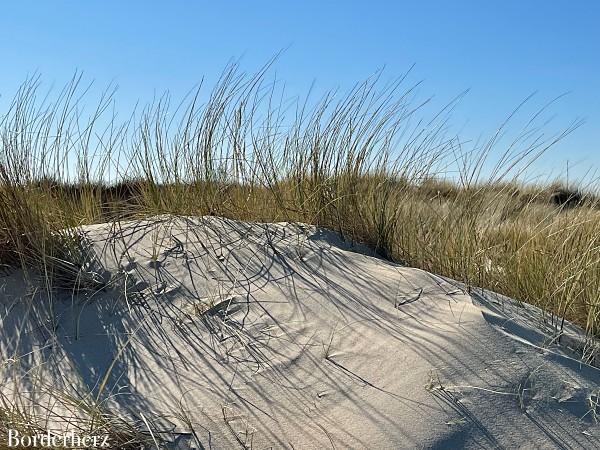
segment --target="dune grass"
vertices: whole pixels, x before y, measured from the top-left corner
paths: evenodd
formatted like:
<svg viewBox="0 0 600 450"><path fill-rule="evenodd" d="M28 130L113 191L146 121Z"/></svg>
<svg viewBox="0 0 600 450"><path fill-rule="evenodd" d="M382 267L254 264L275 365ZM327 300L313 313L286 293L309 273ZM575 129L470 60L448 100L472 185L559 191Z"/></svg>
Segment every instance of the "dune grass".
<svg viewBox="0 0 600 450"><path fill-rule="evenodd" d="M249 221L299 221L334 229L345 238L369 244L383 257L459 280L470 287L483 287L542 307L560 330L563 316L582 326L591 337L600 334L600 212L595 195L588 194L577 208L558 207L549 203L549 195L558 186L525 184L519 180L523 170L551 146L571 132L579 123L546 138L534 119L507 144L499 139L511 125L509 120L488 141L466 150L460 139L447 133L451 103L429 120L419 119L424 103L416 101L415 86L406 85L406 76L386 83L379 74L355 86L346 94L331 92L316 100L289 101L277 83L267 83L267 68L248 76L232 65L206 97L202 89L191 93L184 102L172 108L166 95L122 122L113 111L113 92L108 90L91 113L83 115L87 90L78 75L51 101L41 96L38 78L26 81L0 120L0 265L31 269L62 286L76 285L81 279L81 247L76 229L79 225L161 214L214 215Z"/></svg>
<svg viewBox="0 0 600 450"><path fill-rule="evenodd" d="M30 405L25 403L34 403L29 399L21 404L22 399L9 398L3 394L0 398L0 449L31 447L35 449L50 448L56 449L63 448L84 448L79 440L89 435L90 443L96 436L95 447L99 448L131 450L151 447L156 440L151 429L143 423L137 423L128 418L122 417L110 410L101 402L92 401L88 398L74 396L59 390L49 388L39 390L36 394L47 393L54 400L53 408L62 410L63 416L56 417L56 412L44 404L37 405L39 410L46 413L34 412ZM54 437L55 446L50 445L49 440L35 442L25 441L24 446L14 445L14 439L26 436L45 436ZM61 432L54 430L49 433L47 427L48 421L58 419L71 428ZM10 445L9 429L12 433L13 445Z"/></svg>
<svg viewBox="0 0 600 450"><path fill-rule="evenodd" d="M426 101L418 103L414 86L406 85L406 76L385 84L380 74L357 85L345 94L330 92L315 100L290 101L278 84L267 82L267 68L248 76L232 65L225 71L216 86L205 95L202 89L193 92L180 104L173 107L165 96L122 122L114 112L113 91L106 91L92 111L85 114L89 92L78 75L56 96L44 96L38 78L27 80L0 119L0 263L5 270L22 269L26 276L42 279L47 289L101 288L103 281L86 269L85 245L77 230L81 225L166 214L189 215L215 215L247 221L298 221L329 228L346 238L368 244L383 257L459 280L471 288L486 288L541 307L547 314L545 319L560 333L564 317L582 326L590 338L600 334L600 212L597 197L588 191L576 208L550 204L551 193L569 186L524 183L520 179L523 170L556 142L571 132L579 123L546 138L534 118L507 144L500 139L510 125L509 120L487 141L465 150L462 140L447 133L452 103L429 119L421 119ZM120 448L136 448L154 438L146 424L129 425L98 405L66 397L83 418L81 431L110 434ZM0 397L0 424L18 425L23 433L44 432L44 422Z"/></svg>

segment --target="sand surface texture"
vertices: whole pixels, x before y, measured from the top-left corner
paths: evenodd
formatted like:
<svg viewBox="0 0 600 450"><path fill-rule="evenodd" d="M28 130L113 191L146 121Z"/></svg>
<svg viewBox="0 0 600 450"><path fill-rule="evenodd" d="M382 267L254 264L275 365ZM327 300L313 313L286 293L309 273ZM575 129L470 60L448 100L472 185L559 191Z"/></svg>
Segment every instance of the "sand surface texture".
<svg viewBox="0 0 600 450"><path fill-rule="evenodd" d="M584 363L540 327L540 312L532 307L519 308L512 301L488 294L466 294L460 285L421 270L399 266L365 254L343 242L337 234L312 227L287 224L252 224L216 218L156 218L151 220L84 227L91 254L87 269L91 286L105 286L55 294L43 309L39 295L14 272L0 278L2 325L0 380L7 399L16 399L15 390L56 425L71 407L52 398L58 392L90 392L90 398L103 399L107 408L134 421L143 417L161 431L170 448L416 449L421 448L600 448L600 370Z"/></svg>

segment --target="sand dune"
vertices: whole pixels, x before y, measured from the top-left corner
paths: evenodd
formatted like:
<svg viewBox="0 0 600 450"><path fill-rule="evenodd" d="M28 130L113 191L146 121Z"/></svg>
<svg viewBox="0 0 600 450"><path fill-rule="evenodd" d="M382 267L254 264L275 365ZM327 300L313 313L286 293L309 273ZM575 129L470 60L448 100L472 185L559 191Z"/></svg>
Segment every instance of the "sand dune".
<svg viewBox="0 0 600 450"><path fill-rule="evenodd" d="M252 224L217 218L157 218L151 220L89 226L83 228L92 256L87 266L90 277L105 284L104 288L54 294L51 303L26 287L18 272L0 277L2 304L2 391L10 398L26 399L54 426L65 426L64 415L76 410L60 401L48 403L57 392L90 392L112 410L137 422L142 417L158 429L170 448L363 448L376 449L399 448L600 448L600 370L580 360L583 351L590 361L596 347L581 340L575 326L558 343L551 324L544 325L540 310L487 292L466 293L460 284L417 269L399 266L369 255L366 249L345 244L335 233L295 224Z"/></svg>

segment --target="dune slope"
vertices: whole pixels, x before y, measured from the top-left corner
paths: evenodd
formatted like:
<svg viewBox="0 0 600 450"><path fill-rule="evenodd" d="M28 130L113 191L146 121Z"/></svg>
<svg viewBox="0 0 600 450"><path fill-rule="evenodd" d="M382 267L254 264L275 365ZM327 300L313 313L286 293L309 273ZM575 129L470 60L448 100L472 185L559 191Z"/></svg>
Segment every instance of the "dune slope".
<svg viewBox="0 0 600 450"><path fill-rule="evenodd" d="M28 403L57 427L69 408L60 402L47 403L56 392L89 392L119 414L138 422L142 414L174 448L476 448L600 448L600 405L600 370L577 360L577 354L557 345L542 326L538 310L488 293L467 294L460 285L417 269L402 267L368 255L365 249L350 246L333 233L301 225L244 223L214 217L196 218L159 217L151 220L84 227L92 256L87 270L103 287L54 294L51 302L41 302L14 272L1 278L2 324L0 381L6 398Z"/></svg>

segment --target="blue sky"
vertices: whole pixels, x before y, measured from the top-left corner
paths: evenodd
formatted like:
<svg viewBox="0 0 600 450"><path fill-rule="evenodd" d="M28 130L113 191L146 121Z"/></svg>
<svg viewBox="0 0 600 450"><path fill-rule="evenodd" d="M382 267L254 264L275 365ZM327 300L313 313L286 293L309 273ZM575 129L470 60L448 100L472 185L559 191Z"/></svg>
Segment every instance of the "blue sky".
<svg viewBox="0 0 600 450"><path fill-rule="evenodd" d="M255 70L279 50L286 49L275 65L278 79L285 80L289 95L304 94L314 80L319 89L346 88L383 67L390 77L402 74L414 63L412 81L425 80L420 91L424 97L431 95L440 107L462 90L471 89L456 111L453 123L465 138L488 136L525 97L537 91L528 111L561 94L570 92L548 111L554 118L547 132L558 131L580 116L587 123L555 148L535 166L539 173L556 174L563 172L568 160L573 176L582 176L591 167L600 167L600 1L570 1L559 0L483 1L295 1L210 2L190 1L31 1L5 2L0 17L0 50L3 58L0 73L0 106L8 99L29 73L40 72L45 85L66 83L76 69L83 70L87 79L94 79L99 87L114 81L119 87L116 104L127 110L138 100L145 102L167 89L178 99L205 76L209 85L231 58L241 58L242 69Z"/></svg>

